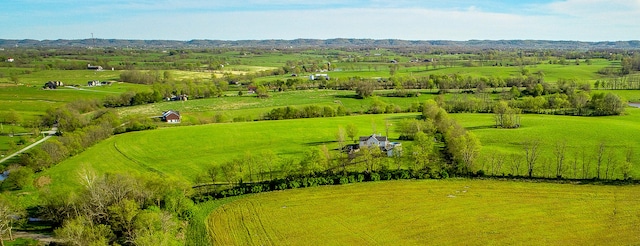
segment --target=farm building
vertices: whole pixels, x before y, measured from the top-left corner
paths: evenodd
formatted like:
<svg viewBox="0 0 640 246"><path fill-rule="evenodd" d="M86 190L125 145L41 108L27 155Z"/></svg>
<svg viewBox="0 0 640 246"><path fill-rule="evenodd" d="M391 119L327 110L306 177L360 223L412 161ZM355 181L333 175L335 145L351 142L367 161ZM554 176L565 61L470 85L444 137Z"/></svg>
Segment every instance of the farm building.
<svg viewBox="0 0 640 246"><path fill-rule="evenodd" d="M175 96L171 95L173 96L166 98L167 101L186 101L188 100L188 96L186 95L179 95Z"/></svg>
<svg viewBox="0 0 640 246"><path fill-rule="evenodd" d="M104 69L100 66L93 66L90 64L88 64L87 67L88 70L94 70L101 71Z"/></svg>
<svg viewBox="0 0 640 246"><path fill-rule="evenodd" d="M313 74L309 76L309 79L312 80L319 80L323 79L325 80L329 80L330 78L328 74Z"/></svg>
<svg viewBox="0 0 640 246"><path fill-rule="evenodd" d="M359 139L359 144L358 148L367 147L371 147L375 146L379 147L382 152L386 152L387 156L391 157L395 154L399 154L402 150L401 143L394 142L390 142L386 136L381 136L373 134L369 136L361 136Z"/></svg>
<svg viewBox="0 0 640 246"><path fill-rule="evenodd" d="M57 89L55 88L59 87L63 86L63 83L60 81L49 81L44 84L43 89Z"/></svg>
<svg viewBox="0 0 640 246"><path fill-rule="evenodd" d="M180 123L181 121L181 117L179 112L177 111L170 110L168 111L163 112L162 117L161 117L163 122L164 121L168 123Z"/></svg>
<svg viewBox="0 0 640 246"><path fill-rule="evenodd" d="M14 58L9 58L8 57L7 62L14 62Z"/></svg>

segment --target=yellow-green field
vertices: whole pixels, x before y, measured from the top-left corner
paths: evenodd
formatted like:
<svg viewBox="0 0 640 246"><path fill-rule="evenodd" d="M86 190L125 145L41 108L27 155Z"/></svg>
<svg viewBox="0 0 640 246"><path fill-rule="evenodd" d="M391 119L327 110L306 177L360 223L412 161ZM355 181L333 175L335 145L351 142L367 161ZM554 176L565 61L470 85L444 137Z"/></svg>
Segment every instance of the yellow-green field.
<svg viewBox="0 0 640 246"><path fill-rule="evenodd" d="M238 200L221 206L212 213L208 220L208 229L213 245L523 245L630 245L640 243L640 198L636 195L640 190L638 186L606 186L472 180L430 180L377 182L335 186L329 186L264 193Z"/></svg>

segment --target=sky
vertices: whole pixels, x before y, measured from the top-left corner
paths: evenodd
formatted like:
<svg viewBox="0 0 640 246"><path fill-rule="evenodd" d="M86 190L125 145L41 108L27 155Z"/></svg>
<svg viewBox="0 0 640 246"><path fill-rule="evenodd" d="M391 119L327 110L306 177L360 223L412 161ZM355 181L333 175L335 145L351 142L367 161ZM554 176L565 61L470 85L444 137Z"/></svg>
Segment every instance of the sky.
<svg viewBox="0 0 640 246"><path fill-rule="evenodd" d="M460 0L397 0L393 1L371 0L224 0L2 0L0 20L0 39L28 39L45 40L94 38L107 39L132 39L191 40L195 39L232 40L292 39L305 38L317 39L348 38L421 40L488 40L521 39L586 41L605 41L640 40L640 0L492 0L482 1Z"/></svg>

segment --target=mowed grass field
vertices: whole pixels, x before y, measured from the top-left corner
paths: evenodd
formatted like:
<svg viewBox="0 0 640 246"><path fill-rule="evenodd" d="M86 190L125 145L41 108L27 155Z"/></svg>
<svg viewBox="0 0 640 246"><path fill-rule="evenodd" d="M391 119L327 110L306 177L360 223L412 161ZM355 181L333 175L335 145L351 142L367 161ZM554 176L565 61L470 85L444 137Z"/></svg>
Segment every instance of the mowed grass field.
<svg viewBox="0 0 640 246"><path fill-rule="evenodd" d="M451 114L461 125L475 133L482 143L480 162L476 164L476 169L484 169L488 174L490 158L495 154L505 155L505 162L502 168L496 174L513 174L512 164L509 155L514 154L522 156L520 162L525 162L524 155L523 142L527 140L540 140L540 153L534 173L541 175L546 164L555 171L556 157L554 153L556 143L565 142L567 146L565 153L565 177L571 177L573 163L576 158L580 160L578 171L582 170L581 163L583 152L590 163L591 178L595 176L595 161L598 145L604 142L606 149L605 160L611 153L615 167L613 178L622 178L620 168L621 164L625 159L627 148L633 148L632 169L632 177L640 177L640 114L640 109L628 107L625 116L592 117L560 116L549 115L527 114L521 116L521 127L517 129L498 129L493 127L494 121L493 114ZM523 163L519 175L524 175L527 163Z"/></svg>
<svg viewBox="0 0 640 246"><path fill-rule="evenodd" d="M215 124L193 126L161 128L156 130L128 133L114 136L91 147L79 155L70 158L44 171L41 175L52 177L53 185L63 189L76 187L76 173L83 168L92 169L99 173L110 172L122 172L143 174L151 172L160 174L166 177L194 183L197 176L213 165L220 165L229 160L250 154L258 158L265 152L272 152L281 159L290 158L299 161L305 151L319 147L325 143L330 150L338 147L335 136L339 126L345 127L351 123L357 126L360 135L371 135L374 123L378 133L384 133L387 118L392 123L404 118L415 118L418 114L395 114L393 115L368 115L344 117L251 122ZM393 139L399 137L395 132L389 132Z"/></svg>
<svg viewBox="0 0 640 246"><path fill-rule="evenodd" d="M222 205L209 216L208 225L212 245L623 245L636 244L640 239L637 232L640 227L640 200L637 195L640 190L638 186L603 186L478 180L455 179L447 180L394 181L319 187L262 193Z"/></svg>
<svg viewBox="0 0 640 246"><path fill-rule="evenodd" d="M265 152L272 152L282 159L290 158L299 159L305 151L326 144L329 149L337 148L335 135L339 126L344 127L351 123L357 125L361 136L372 134L374 124L378 133L385 134L385 120L391 121L390 139L397 139L398 135L392 128L396 121L406 118L417 118L418 113L384 115L365 115L342 117L231 123L162 128L156 130L128 133L114 136L63 162L41 173L53 179L53 185L71 188L75 186L74 172L85 166L100 172L128 172L142 174L152 172L183 181L193 183L197 176L213 165L220 165L226 161L249 154L258 157ZM634 178L640 175L640 165L636 164L640 159L640 134L637 130L640 117L640 109L629 108L628 116L582 117L539 115L523 115L521 129L493 129L493 114L451 114L454 118L478 136L482 146L475 170L482 169L490 175L490 158L494 152L504 155L503 167L494 174L514 174L510 154L524 156L522 141L529 139L539 139L541 143L541 153L533 173L537 176L547 175L555 168L553 150L555 143L560 140L566 140L565 177L573 177L571 167L574 159L583 149L590 160L589 175L595 175L595 162L593 158L599 141L605 141L607 151L613 151L614 168L610 177L621 178L620 163L624 160L627 146L635 149L631 174ZM518 174L524 175L526 162L520 158L521 166Z"/></svg>

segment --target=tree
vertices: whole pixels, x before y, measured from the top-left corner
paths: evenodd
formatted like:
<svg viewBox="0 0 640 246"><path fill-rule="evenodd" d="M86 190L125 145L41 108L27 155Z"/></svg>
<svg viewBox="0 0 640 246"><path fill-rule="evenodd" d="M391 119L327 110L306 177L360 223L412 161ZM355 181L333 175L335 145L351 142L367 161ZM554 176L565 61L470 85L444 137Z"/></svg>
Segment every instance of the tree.
<svg viewBox="0 0 640 246"><path fill-rule="evenodd" d="M9 240L14 240L12 232L13 226L17 223L26 215L26 211L17 207L10 203L11 199L5 199L4 197L0 197L0 245L4 245L4 239L7 235L9 238Z"/></svg>
<svg viewBox="0 0 640 246"><path fill-rule="evenodd" d="M506 101L499 101L493 109L495 122L496 122L496 127L507 128L518 128L520 125L520 109L515 108L511 108Z"/></svg>
<svg viewBox="0 0 640 246"><path fill-rule="evenodd" d="M336 133L336 138L338 145L340 151L344 150L345 142L345 129L341 127L339 127L337 132Z"/></svg>
<svg viewBox="0 0 640 246"><path fill-rule="evenodd" d="M31 186L33 182L33 177L34 171L30 168L21 166L10 170L9 176L1 184L5 187L11 189L22 189L28 186Z"/></svg>
<svg viewBox="0 0 640 246"><path fill-rule="evenodd" d="M212 183L215 183L217 180L218 175L221 173L221 168L217 165L214 164L214 165L209 166L206 170L206 174Z"/></svg>
<svg viewBox="0 0 640 246"><path fill-rule="evenodd" d="M62 227L55 230L54 232L56 236L70 245L84 246L85 245L108 245L116 237L108 225L100 224L96 224L90 219L84 216L79 216L70 220L66 220Z"/></svg>
<svg viewBox="0 0 640 246"><path fill-rule="evenodd" d="M363 99L369 97L373 95L374 88L374 84L369 82L363 81L362 81L357 84L356 90L355 90L358 97Z"/></svg>
<svg viewBox="0 0 640 246"><path fill-rule="evenodd" d="M603 163L606 151L606 148L605 141L601 141L598 145L595 153L596 157L595 156L597 167L597 179L600 179L601 175L601 167Z"/></svg>
<svg viewBox="0 0 640 246"><path fill-rule="evenodd" d="M452 154L455 160L460 161L463 165L464 173L470 173L472 169L474 163L479 153L481 147L480 142L472 132L466 131L461 135L452 139L452 141L447 141L448 148L451 149Z"/></svg>
<svg viewBox="0 0 640 246"><path fill-rule="evenodd" d="M435 166L431 165L431 161L430 161L433 157L434 147L433 149L434 144L432 138L422 132L417 132L414 139L412 147L410 150L411 154L410 156L413 163L413 170L430 169L435 169ZM437 171L436 169L432 171Z"/></svg>
<svg viewBox="0 0 640 246"><path fill-rule="evenodd" d="M256 89L256 94L258 98L267 98L269 97L268 93L268 89L264 86L262 85L258 85Z"/></svg>
<svg viewBox="0 0 640 246"><path fill-rule="evenodd" d="M138 214L140 205L133 200L126 199L119 202L108 207L109 215L109 223L111 226L111 228L114 232L124 236L128 240L132 240L134 237L134 219Z"/></svg>
<svg viewBox="0 0 640 246"><path fill-rule="evenodd" d="M554 153L553 151L556 161L556 177L558 178L562 178L563 173L564 169L564 164L566 149L566 141L562 140L557 140L554 147Z"/></svg>
<svg viewBox="0 0 640 246"><path fill-rule="evenodd" d="M625 161L623 164L622 168L622 172L624 180L626 180L630 178L630 175L629 175L632 169L633 165L632 166L632 161L634 153L633 148L629 146L626 151L625 157Z"/></svg>
<svg viewBox="0 0 640 246"><path fill-rule="evenodd" d="M232 184L237 181L237 179L239 175L239 168L235 160L229 160L221 165L221 171L226 181L230 184Z"/></svg>
<svg viewBox="0 0 640 246"><path fill-rule="evenodd" d="M525 153L525 157L527 164L528 171L528 175L530 178L533 177L533 173L536 162L540 151L539 146L540 148L540 140L536 139L528 139L523 142L522 145Z"/></svg>
<svg viewBox="0 0 640 246"><path fill-rule="evenodd" d="M346 127L346 132L348 137L355 143L355 137L356 137L358 133L358 129L353 123L349 123Z"/></svg>

